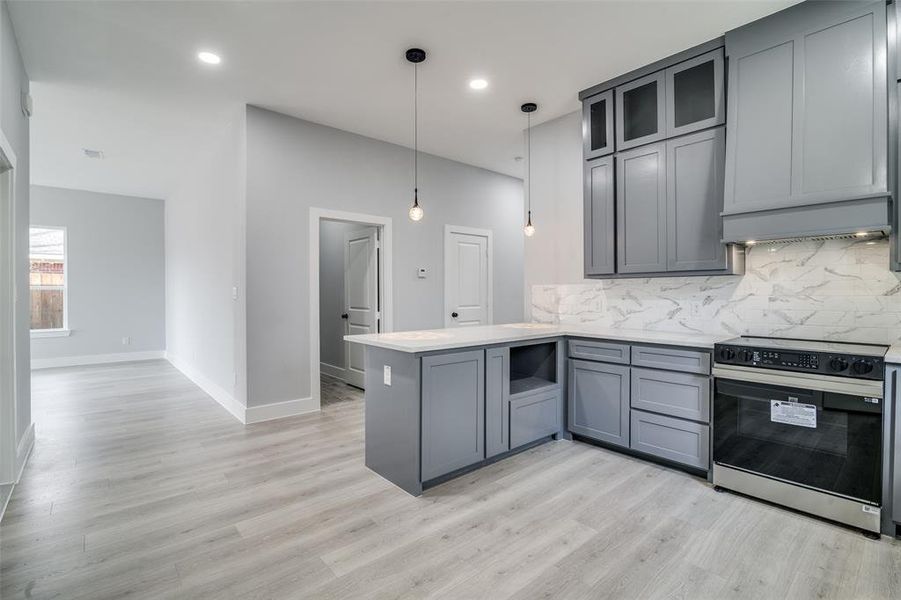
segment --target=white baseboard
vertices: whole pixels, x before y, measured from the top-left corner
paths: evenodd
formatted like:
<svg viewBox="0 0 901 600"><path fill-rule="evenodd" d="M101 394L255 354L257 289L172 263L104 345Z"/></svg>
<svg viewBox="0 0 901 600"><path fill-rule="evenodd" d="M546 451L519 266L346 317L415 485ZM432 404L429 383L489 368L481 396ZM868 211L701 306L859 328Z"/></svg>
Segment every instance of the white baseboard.
<svg viewBox="0 0 901 600"><path fill-rule="evenodd" d="M180 358L171 354L167 353L166 358L171 364L217 402L238 420L245 424L245 417L246 407L240 402L230 393L223 388L206 377L197 368Z"/></svg>
<svg viewBox="0 0 901 600"><path fill-rule="evenodd" d="M16 455L16 477L15 481L17 484L20 480L28 459L33 449L35 441L35 429L33 421L26 430L18 444Z"/></svg>
<svg viewBox="0 0 901 600"><path fill-rule="evenodd" d="M136 352L74 356L39 359L31 358L31 366L32 370L52 368L116 363L160 359L165 358L165 351L140 351Z"/></svg>
<svg viewBox="0 0 901 600"><path fill-rule="evenodd" d="M14 485L10 485L0 490L0 499L0 523L1 523L11 497L14 490Z"/></svg>
<svg viewBox="0 0 901 600"><path fill-rule="evenodd" d="M245 424L257 423L270 420L294 416L318 411L320 407L311 396L306 398L297 399L256 406L246 407Z"/></svg>
<svg viewBox="0 0 901 600"><path fill-rule="evenodd" d="M2 522L3 517L15 488L21 479L25 467L34 447L35 439L35 434L34 423L31 423L22 437L17 446L16 454L15 479L12 485L8 486L6 494L0 498L0 522Z"/></svg>
<svg viewBox="0 0 901 600"><path fill-rule="evenodd" d="M345 380L346 368L340 367L324 362L320 362L320 372L326 375L343 380Z"/></svg>
<svg viewBox="0 0 901 600"><path fill-rule="evenodd" d="M166 355L169 362L217 402L238 420L244 424L256 423L318 411L320 407L312 397L285 401L256 406L246 407L223 388L210 380L190 364L171 354Z"/></svg>

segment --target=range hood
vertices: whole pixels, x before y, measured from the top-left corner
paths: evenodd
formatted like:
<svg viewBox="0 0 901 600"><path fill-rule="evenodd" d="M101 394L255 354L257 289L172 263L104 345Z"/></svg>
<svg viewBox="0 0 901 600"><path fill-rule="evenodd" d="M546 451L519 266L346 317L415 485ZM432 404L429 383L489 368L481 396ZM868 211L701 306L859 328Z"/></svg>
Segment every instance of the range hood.
<svg viewBox="0 0 901 600"><path fill-rule="evenodd" d="M726 243L738 243L776 241L791 241L805 239L874 238L887 236L891 229L891 198L884 195L817 203L801 206L780 207L741 213L723 212L723 238Z"/></svg>

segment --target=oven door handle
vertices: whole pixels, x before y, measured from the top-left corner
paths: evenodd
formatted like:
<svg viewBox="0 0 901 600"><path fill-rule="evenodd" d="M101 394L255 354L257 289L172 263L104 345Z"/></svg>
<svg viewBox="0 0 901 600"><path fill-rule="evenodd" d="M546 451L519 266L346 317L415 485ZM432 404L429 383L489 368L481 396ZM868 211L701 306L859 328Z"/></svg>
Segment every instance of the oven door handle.
<svg viewBox="0 0 901 600"><path fill-rule="evenodd" d="M715 364L711 374L716 378L792 388L813 390L858 396L877 398L883 398L883 382L879 381L837 377L817 374L788 372L729 365Z"/></svg>

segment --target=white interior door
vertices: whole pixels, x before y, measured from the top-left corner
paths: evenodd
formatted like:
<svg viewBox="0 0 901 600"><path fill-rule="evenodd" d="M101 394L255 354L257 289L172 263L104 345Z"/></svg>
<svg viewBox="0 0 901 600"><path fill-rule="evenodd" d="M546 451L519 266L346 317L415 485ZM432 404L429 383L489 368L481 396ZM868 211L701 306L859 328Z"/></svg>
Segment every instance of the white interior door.
<svg viewBox="0 0 901 600"><path fill-rule="evenodd" d="M491 242L491 231L449 227L445 231L445 326L450 327L485 325L491 323L491 278L489 257Z"/></svg>
<svg viewBox="0 0 901 600"><path fill-rule="evenodd" d="M378 270L377 257L378 239L376 227L369 227L345 234L344 249L345 299L343 317L346 323L346 333L350 335L375 333L379 330L378 297ZM345 342L346 382L364 388L364 345Z"/></svg>

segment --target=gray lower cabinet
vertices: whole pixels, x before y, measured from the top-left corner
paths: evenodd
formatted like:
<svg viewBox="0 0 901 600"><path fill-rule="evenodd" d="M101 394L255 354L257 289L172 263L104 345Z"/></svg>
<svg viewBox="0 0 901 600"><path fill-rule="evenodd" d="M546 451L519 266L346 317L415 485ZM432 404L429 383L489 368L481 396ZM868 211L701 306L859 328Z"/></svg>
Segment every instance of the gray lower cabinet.
<svg viewBox="0 0 901 600"><path fill-rule="evenodd" d="M629 365L631 355L631 347L627 344L590 340L572 339L568 341L568 354L569 358L599 361Z"/></svg>
<svg viewBox="0 0 901 600"><path fill-rule="evenodd" d="M727 265L726 247L722 242L722 220L720 216L723 200L723 183L725 152L725 128L712 129L666 141L666 235L667 239L666 268L670 271L696 271L725 269Z"/></svg>
<svg viewBox="0 0 901 600"><path fill-rule="evenodd" d="M509 402L509 422L510 447L515 448L551 435L560 432L560 393L558 389L548 391L515 398Z"/></svg>
<svg viewBox="0 0 901 600"><path fill-rule="evenodd" d="M628 366L592 362L570 359L568 363L568 429L573 433L612 444L629 447L630 371Z"/></svg>
<svg viewBox="0 0 901 600"><path fill-rule="evenodd" d="M616 177L617 273L663 272L667 270L666 243L666 143L656 143L616 154Z"/></svg>
<svg viewBox="0 0 901 600"><path fill-rule="evenodd" d="M426 481L479 462L485 458L485 351L481 349L440 355L425 356L421 360L422 379L421 480Z"/></svg>
<svg viewBox="0 0 901 600"><path fill-rule="evenodd" d="M632 349L631 365L636 366L679 371L706 375L710 373L710 366L711 356L709 352L701 350L694 350L687 348L678 348L634 345Z"/></svg>
<svg viewBox="0 0 901 600"><path fill-rule="evenodd" d="M586 275L602 275L614 273L616 269L615 258L615 229L614 156L606 156L586 162L584 166L585 180L583 197L584 209L584 269Z"/></svg>
<svg viewBox="0 0 901 600"><path fill-rule="evenodd" d="M711 386L710 378L704 375L633 367L631 371L631 404L632 408L698 421L709 422Z"/></svg>
<svg viewBox="0 0 901 600"><path fill-rule="evenodd" d="M485 350L485 456L489 458L510 450L509 426L510 420L509 387L510 383L509 372L509 347L489 348Z"/></svg>
<svg viewBox="0 0 901 600"><path fill-rule="evenodd" d="M885 430L884 438L890 442L885 445L886 452L890 454L890 460L884 458L883 465L886 483L884 485L883 496L886 500L891 499L890 518L894 523L901 524L901 412L901 365L886 365L885 382L885 409L883 421ZM884 525L889 525L888 520L883 518Z"/></svg>
<svg viewBox="0 0 901 600"><path fill-rule="evenodd" d="M709 470L710 457L709 426L689 421L645 412L638 410L631 410L631 448L654 456L700 469Z"/></svg>
<svg viewBox="0 0 901 600"><path fill-rule="evenodd" d="M726 51L729 63L728 131L725 178L725 239L731 239L732 215L886 196L888 192L887 148L888 130L886 50L887 35L886 2L804 2L726 34ZM767 236L766 226L785 227L785 219L796 219L796 233L813 234L812 228L828 233L843 229L844 223L820 223L808 214L794 212L787 215L771 214L755 223L761 240ZM746 218L733 227L747 227ZM783 238L791 231L777 230ZM740 229L744 235L755 231Z"/></svg>

